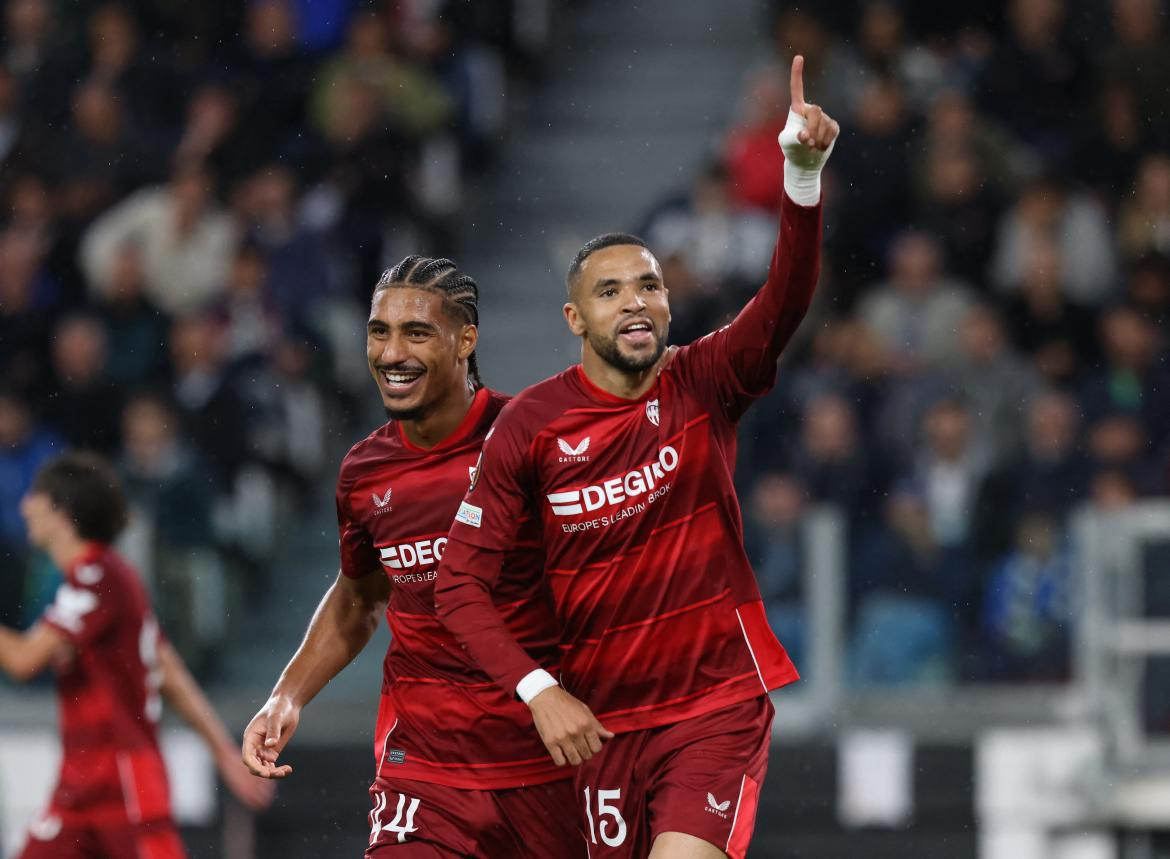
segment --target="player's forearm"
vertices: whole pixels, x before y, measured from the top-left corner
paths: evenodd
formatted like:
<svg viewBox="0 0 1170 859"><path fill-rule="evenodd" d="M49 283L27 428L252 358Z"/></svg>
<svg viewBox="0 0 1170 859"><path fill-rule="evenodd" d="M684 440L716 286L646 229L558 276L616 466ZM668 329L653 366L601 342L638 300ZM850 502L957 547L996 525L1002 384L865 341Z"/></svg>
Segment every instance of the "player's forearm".
<svg viewBox="0 0 1170 859"><path fill-rule="evenodd" d="M440 571L435 590L436 610L439 618L468 654L493 681L510 694L515 694L517 685L524 677L541 668L519 644L507 627L492 600L488 586L476 577L461 570L458 565L448 566L445 562ZM458 551L449 543L446 557L450 557Z"/></svg>
<svg viewBox="0 0 1170 859"><path fill-rule="evenodd" d="M754 338L763 348L762 362L774 364L802 322L811 304L819 276L823 209L820 203L813 206L802 206L792 200L786 193L782 201L780 231L765 285L736 321L747 337Z"/></svg>
<svg viewBox="0 0 1170 859"><path fill-rule="evenodd" d="M369 591L340 576L323 598L314 614L302 643L286 667L273 690L273 696L285 696L302 708L310 701L361 652L372 636L385 609L385 600L364 592Z"/></svg>
<svg viewBox="0 0 1170 859"><path fill-rule="evenodd" d="M13 680L22 683L30 681L48 667L56 655L66 655L65 650L68 646L62 635L42 622L27 632L22 632L6 627L0 626L0 669Z"/></svg>
<svg viewBox="0 0 1170 859"><path fill-rule="evenodd" d="M201 736L213 753L235 756L235 745L224 724L178 654L169 643L163 642L159 649L159 660L163 675L161 692L167 704L178 713L183 720Z"/></svg>

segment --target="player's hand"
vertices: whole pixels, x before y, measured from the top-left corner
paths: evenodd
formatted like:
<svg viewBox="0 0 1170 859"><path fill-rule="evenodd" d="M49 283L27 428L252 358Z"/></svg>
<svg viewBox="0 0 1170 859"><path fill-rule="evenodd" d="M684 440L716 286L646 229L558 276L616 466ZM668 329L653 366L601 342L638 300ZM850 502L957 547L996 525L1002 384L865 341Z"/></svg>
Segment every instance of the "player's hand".
<svg viewBox="0 0 1170 859"><path fill-rule="evenodd" d="M820 106L805 102L803 80L804 57L798 55L793 58L790 76L790 87L791 105L788 121L779 138L786 159L795 165L804 169L817 169L823 164L840 132L839 124L825 113Z"/></svg>
<svg viewBox="0 0 1170 859"><path fill-rule="evenodd" d="M558 686L552 686L533 697L528 705L531 711L537 731L557 766L568 764L576 767L602 750L603 741L613 738L614 734L605 728L586 705Z"/></svg>
<svg viewBox="0 0 1170 859"><path fill-rule="evenodd" d="M252 774L264 778L284 778L292 773L292 767L287 765L278 766L276 762L281 752L291 738L299 722L300 708L287 698L278 695L272 697L256 715L246 729L243 740L242 751L243 763Z"/></svg>
<svg viewBox="0 0 1170 859"><path fill-rule="evenodd" d="M276 784L269 780L262 780L252 777L235 752L234 748L226 746L216 752L216 766L224 783L233 796L246 807L254 811L260 811L268 807L275 797Z"/></svg>

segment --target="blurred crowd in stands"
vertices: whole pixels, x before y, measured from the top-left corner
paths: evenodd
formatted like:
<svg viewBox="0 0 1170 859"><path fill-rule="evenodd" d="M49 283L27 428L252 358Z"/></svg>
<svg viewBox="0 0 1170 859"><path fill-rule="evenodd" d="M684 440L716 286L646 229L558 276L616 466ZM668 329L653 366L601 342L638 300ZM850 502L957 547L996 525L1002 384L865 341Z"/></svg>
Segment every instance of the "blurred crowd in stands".
<svg viewBox="0 0 1170 859"><path fill-rule="evenodd" d="M1064 680L1070 675L1070 629L1077 597L1069 518L1085 503L1112 510L1170 492L1170 34L1162 0L1009 0L1005 3L854 0L829 4L776 4L769 21L773 49L746 82L736 123L688 192L651 210L641 229L664 263L674 311L673 340L686 343L727 319L760 283L773 247L781 162L775 140L787 117L789 60L803 53L806 94L840 120L843 135L825 173L826 243L819 299L782 366L778 388L753 412L740 444L747 541L777 631L800 659L809 642L801 572L808 548L801 518L817 504L841 509L848 527L849 677L858 686Z"/></svg>
<svg viewBox="0 0 1170 859"><path fill-rule="evenodd" d="M125 547L150 578L167 633L195 666L211 665L233 607L261 596L275 543L329 460L328 435L338 414L351 414L368 382L360 340L371 286L384 266L411 251L444 247L466 178L489 166L504 118L508 83L530 74L532 46L542 38L541 22L518 16L509 0L466 3L429 0L203 0L199 2L4 0L0 13L0 620L31 622L52 592L57 575L27 551L17 505L39 463L66 445L90 447L117 461L135 510Z"/></svg>

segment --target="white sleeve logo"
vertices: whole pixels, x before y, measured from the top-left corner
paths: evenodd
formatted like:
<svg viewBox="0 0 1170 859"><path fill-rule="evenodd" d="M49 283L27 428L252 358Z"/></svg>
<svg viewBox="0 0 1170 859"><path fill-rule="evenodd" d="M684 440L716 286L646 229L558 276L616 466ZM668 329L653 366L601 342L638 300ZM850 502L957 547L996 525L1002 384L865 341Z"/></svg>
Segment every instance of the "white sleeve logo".
<svg viewBox="0 0 1170 859"><path fill-rule="evenodd" d="M475 528L480 528L482 523L482 508L470 504L464 500L461 504L455 519L457 521Z"/></svg>
<svg viewBox="0 0 1170 859"><path fill-rule="evenodd" d="M59 588L54 602L47 611L48 618L74 633L81 633L83 617L98 607L98 598L91 590L74 587L68 584L62 584Z"/></svg>

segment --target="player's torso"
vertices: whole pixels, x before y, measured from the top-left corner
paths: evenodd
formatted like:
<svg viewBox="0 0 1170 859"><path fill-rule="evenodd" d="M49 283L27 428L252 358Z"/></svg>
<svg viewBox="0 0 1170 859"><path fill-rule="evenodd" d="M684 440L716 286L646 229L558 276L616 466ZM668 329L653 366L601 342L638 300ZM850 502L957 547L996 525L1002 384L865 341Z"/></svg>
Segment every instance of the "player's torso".
<svg viewBox="0 0 1170 859"><path fill-rule="evenodd" d="M384 450L367 450L368 465L359 471L349 491L349 506L372 539L383 570L392 585L387 617L393 638L385 662L383 697L376 738L379 772L388 777L422 778L459 787L488 787L522 781L533 771L533 781L549 780L551 762L533 729L526 706L496 686L470 659L439 620L434 607L434 587L452 521L468 489L493 412L488 411L480 428L458 443L425 453L403 448L398 437L390 433ZM534 536L530 541L531 554L522 554L506 571L494 596L516 638L540 661L554 668L557 638L551 603L539 574L541 559Z"/></svg>
<svg viewBox="0 0 1170 859"><path fill-rule="evenodd" d="M116 618L99 637L79 651L71 663L59 669L57 678L63 746L61 773L53 804L67 815L76 814L88 820L128 821L160 819L170 815L165 771L157 742L157 723L161 715L161 671L158 660L160 633L137 573L111 552L92 563L83 565L73 572L77 581L89 585L97 584L101 599L116 603ZM84 599L82 588L72 589L68 581L57 600ZM84 612L84 604L75 609Z"/></svg>
<svg viewBox="0 0 1170 859"><path fill-rule="evenodd" d="M644 400L569 408L533 440L539 499L548 557L546 567L556 602L565 650L561 660L566 685L590 689L587 699L595 711L613 711L646 699L659 700L703 686L702 671L716 684L755 674L738 625L728 569L746 569L732 479L735 451L734 427L682 386L667 369Z"/></svg>

